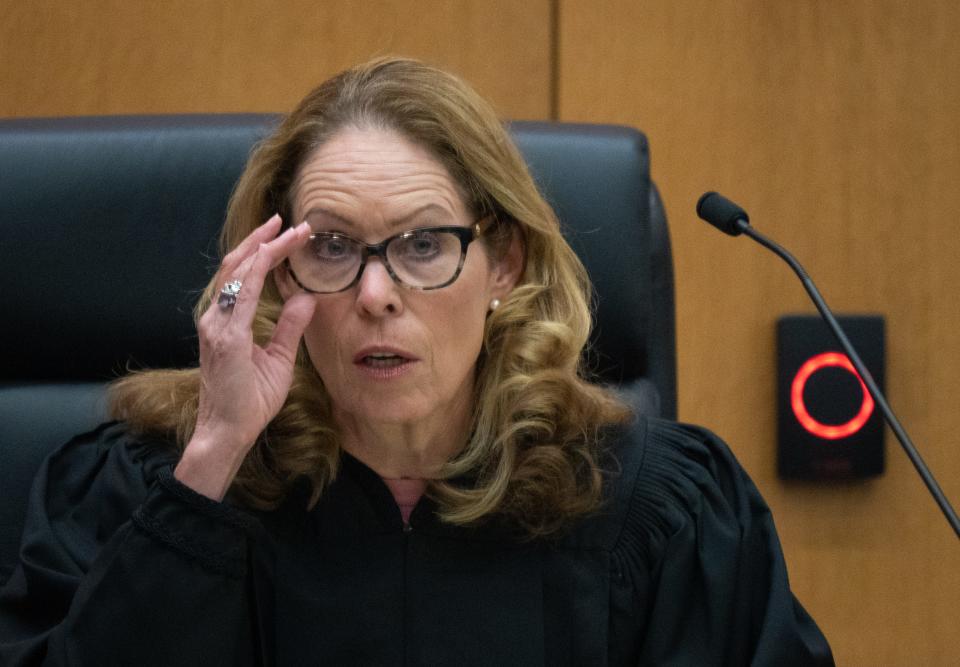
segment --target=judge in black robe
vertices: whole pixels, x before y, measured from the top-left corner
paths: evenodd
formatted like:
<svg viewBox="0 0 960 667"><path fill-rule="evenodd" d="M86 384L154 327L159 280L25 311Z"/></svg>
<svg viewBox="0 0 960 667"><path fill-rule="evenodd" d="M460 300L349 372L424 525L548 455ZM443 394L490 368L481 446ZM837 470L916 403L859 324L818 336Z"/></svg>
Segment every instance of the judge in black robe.
<svg viewBox="0 0 960 667"><path fill-rule="evenodd" d="M374 472L345 453L341 474L312 511L296 493L277 511L256 514L197 495L171 477L174 452L165 442L129 436L122 424L111 424L71 442L47 460L34 486L19 565L0 596L0 665L308 665L830 665L832 660L826 640L790 591L784 561L769 509L723 442L703 429L654 420L640 420L630 428L609 435L605 446L617 464L608 477L604 508L558 538L520 541L508 525L459 528L438 521L429 498L420 500L406 527L390 492Z"/></svg>
<svg viewBox="0 0 960 667"><path fill-rule="evenodd" d="M580 367L591 324L588 278L494 111L458 78L414 61L386 57L344 72L316 88L253 152L227 211L223 262L201 299L198 322L200 368L136 374L113 386L115 415L124 419L75 440L49 458L36 481L17 567L0 594L0 660L3 664L100 665L812 665L832 661L822 635L791 594L770 512L727 448L705 430L637 418L610 392L585 380ZM390 490L396 478L412 481L425 491L406 518Z"/></svg>

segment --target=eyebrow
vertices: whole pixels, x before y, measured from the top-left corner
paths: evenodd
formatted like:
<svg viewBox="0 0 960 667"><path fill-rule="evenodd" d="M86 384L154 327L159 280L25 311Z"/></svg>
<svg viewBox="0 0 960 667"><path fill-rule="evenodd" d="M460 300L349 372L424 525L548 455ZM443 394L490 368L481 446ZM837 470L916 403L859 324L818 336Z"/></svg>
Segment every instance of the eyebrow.
<svg viewBox="0 0 960 667"><path fill-rule="evenodd" d="M410 221L428 212L437 212L448 218L452 216L449 210L437 204L431 203L425 205L406 215L388 222L388 227L392 229L400 227L410 223ZM322 216L330 219L334 222L342 224L346 226L355 228L357 226L355 222L329 210L321 207L313 207L303 216L303 220L308 220L313 216Z"/></svg>

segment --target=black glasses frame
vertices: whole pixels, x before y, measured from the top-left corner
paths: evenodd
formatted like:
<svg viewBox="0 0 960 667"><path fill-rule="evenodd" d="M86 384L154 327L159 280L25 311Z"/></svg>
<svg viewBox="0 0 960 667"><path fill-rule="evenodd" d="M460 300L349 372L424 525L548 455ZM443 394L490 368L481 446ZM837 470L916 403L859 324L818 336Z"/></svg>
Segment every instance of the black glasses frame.
<svg viewBox="0 0 960 667"><path fill-rule="evenodd" d="M391 278L396 284L407 289L425 291L443 288L453 283L459 277L465 261L468 246L482 235L481 220L468 227L456 226L442 226L421 228L405 231L390 237L376 244L366 244L347 235L336 233L335 236L349 240L361 248L361 259L357 273L352 281L341 289L330 291L321 291L312 289L304 285L296 275L290 263L289 258L285 259L285 267L296 284L304 291L315 294L332 294L346 291L358 283L370 257L379 257ZM458 237L461 245L460 259L452 277L442 284L429 287L420 287L407 284L394 272L387 256L387 248L394 240L408 238L423 232L440 232L451 233ZM311 240L321 235L329 235L328 231L310 234Z"/></svg>

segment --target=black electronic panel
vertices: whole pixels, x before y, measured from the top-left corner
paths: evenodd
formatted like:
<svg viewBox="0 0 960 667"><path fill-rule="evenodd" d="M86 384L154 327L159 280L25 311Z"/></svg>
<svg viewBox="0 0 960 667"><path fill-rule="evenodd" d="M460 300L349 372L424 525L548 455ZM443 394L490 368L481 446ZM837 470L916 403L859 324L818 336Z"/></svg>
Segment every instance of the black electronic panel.
<svg viewBox="0 0 960 667"><path fill-rule="evenodd" d="M784 478L818 480L854 479L880 475L884 471L883 417L849 360L820 316L784 316L777 323L778 423L778 474ZM884 387L884 320L880 315L837 317L839 322L881 391Z"/></svg>

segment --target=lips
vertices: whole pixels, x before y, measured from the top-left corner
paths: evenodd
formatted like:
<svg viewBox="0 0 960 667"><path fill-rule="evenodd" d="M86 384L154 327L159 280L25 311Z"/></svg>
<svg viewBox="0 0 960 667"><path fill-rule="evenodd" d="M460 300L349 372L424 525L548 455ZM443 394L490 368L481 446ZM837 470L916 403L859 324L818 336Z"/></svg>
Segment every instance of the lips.
<svg viewBox="0 0 960 667"><path fill-rule="evenodd" d="M361 360L362 364L375 368L386 368L398 366L409 361L407 358L397 355L366 355Z"/></svg>
<svg viewBox="0 0 960 667"><path fill-rule="evenodd" d="M354 356L353 363L365 369L376 371L388 371L402 367L418 360L415 356L401 349L378 346L363 349Z"/></svg>

